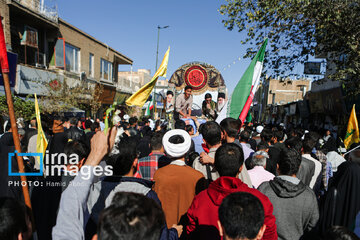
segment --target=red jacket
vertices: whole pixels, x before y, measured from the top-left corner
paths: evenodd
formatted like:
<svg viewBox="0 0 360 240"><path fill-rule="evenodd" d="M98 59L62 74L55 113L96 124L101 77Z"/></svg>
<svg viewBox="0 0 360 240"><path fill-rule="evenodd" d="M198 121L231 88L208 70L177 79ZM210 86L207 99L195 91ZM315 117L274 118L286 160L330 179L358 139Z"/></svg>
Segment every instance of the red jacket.
<svg viewBox="0 0 360 240"><path fill-rule="evenodd" d="M258 190L250 188L239 179L232 177L221 177L210 184L208 189L203 191L196 195L190 207L187 212L189 223L186 228L187 234L193 239L220 239L217 222L218 218L218 209L223 199L229 194L235 192L247 192L252 194L260 200L263 206L265 215L264 224L266 225L266 229L263 238L267 240L274 240L278 239L276 227L276 220L273 214L273 206L268 197L263 194Z"/></svg>

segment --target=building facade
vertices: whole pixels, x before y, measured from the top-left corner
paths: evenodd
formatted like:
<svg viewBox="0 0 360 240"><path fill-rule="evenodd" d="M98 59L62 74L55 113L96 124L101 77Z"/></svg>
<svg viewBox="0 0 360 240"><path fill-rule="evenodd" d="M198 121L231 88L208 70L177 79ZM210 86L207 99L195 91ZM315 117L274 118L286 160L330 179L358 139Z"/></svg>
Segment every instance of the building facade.
<svg viewBox="0 0 360 240"><path fill-rule="evenodd" d="M149 82L152 78L151 71L148 69L139 69L136 71L119 71L118 74L118 84L117 82L118 93L115 98L118 104L124 104L126 98L130 96L137 91L143 86ZM156 85L155 89L156 95L157 108L163 108L163 99L168 89L168 79L158 79ZM144 109L148 106L149 102L147 102L143 107Z"/></svg>
<svg viewBox="0 0 360 240"><path fill-rule="evenodd" d="M48 93L48 87L49 83L55 80L61 82L66 79L69 86L83 86L87 88L92 88L96 85L101 86L102 92L99 100L102 104L104 108L108 105L113 103L118 88L118 67L123 64L130 65L134 62L128 57L62 19L58 18L57 7L45 6L38 0L0 0L0 13L3 18L2 21L5 35L5 39L8 51L17 54L17 73L14 91L16 95L24 96L35 93L41 96L46 96Z"/></svg>
<svg viewBox="0 0 360 240"><path fill-rule="evenodd" d="M283 123L285 119L296 114L296 112L304 112L303 110L307 105L304 108L303 104L306 94L310 91L311 87L311 80L305 79L294 80L287 78L282 79L278 78L278 79L267 78L260 86L255 95L252 111L256 120L266 122L270 122L275 120Z"/></svg>
<svg viewBox="0 0 360 240"><path fill-rule="evenodd" d="M266 101L266 105L272 104L275 105L280 105L296 101L303 99L307 91L309 91L311 87L311 81L308 79L293 80L289 79L268 79L264 85L264 89Z"/></svg>
<svg viewBox="0 0 360 240"><path fill-rule="evenodd" d="M138 71L120 71L118 72L118 76L119 82L118 80L117 86L119 89L121 88L123 92L131 94L135 92L141 88L144 85L150 81L152 76L149 74L151 74L150 70L146 69L138 69Z"/></svg>

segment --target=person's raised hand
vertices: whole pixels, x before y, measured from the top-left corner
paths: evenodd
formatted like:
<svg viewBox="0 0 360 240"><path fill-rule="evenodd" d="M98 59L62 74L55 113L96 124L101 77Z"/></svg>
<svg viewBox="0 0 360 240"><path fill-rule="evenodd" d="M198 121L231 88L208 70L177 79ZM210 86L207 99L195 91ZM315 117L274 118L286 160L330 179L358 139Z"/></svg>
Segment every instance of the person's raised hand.
<svg viewBox="0 0 360 240"><path fill-rule="evenodd" d="M98 165L103 158L112 148L115 142L115 138L117 130L117 128L113 127L110 132L109 131L106 135L103 131L99 131L92 137L91 142L91 150L89 155L85 163L85 165L89 165L94 166Z"/></svg>
<svg viewBox="0 0 360 240"><path fill-rule="evenodd" d="M108 137L108 151L109 153L112 149L115 143L115 139L117 134L117 129L118 129L117 127L113 127L110 132L110 133Z"/></svg>

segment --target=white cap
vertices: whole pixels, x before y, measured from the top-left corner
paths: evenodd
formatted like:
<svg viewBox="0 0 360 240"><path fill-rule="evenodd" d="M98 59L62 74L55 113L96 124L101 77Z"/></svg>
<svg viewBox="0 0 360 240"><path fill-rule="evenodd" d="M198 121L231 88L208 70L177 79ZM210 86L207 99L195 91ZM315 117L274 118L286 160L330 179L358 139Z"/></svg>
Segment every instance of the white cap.
<svg viewBox="0 0 360 240"><path fill-rule="evenodd" d="M256 132L260 134L263 130L265 128L262 126L257 126L256 128Z"/></svg>
<svg viewBox="0 0 360 240"><path fill-rule="evenodd" d="M126 114L123 116L124 121L125 120L129 120L130 116Z"/></svg>

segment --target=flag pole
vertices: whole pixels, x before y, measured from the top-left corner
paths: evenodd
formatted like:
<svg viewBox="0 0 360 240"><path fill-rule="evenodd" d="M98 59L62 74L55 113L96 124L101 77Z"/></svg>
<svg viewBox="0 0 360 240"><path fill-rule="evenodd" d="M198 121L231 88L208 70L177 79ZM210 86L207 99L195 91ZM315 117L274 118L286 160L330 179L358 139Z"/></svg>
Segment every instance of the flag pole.
<svg viewBox="0 0 360 240"><path fill-rule="evenodd" d="M13 102L10 87L9 79L9 75L10 74L2 72L3 77L4 87L6 95L7 105L8 105L9 115L11 126L14 144L15 145L15 149L17 153L21 153L20 141L19 138L17 126L14 111ZM31 210L31 203L28 189L27 184L20 184L22 185L22 189L25 202L25 203ZM16 153L16 157L18 165L19 171L20 173L24 173L24 167L23 158L17 154ZM22 182L26 182L27 181L26 176L21 175L20 178Z"/></svg>
<svg viewBox="0 0 360 240"><path fill-rule="evenodd" d="M7 53L3 29L1 22L0 23L0 60L3 78L4 86L9 113L9 115L15 149L17 153L21 153L20 141L14 112L14 108L13 103L10 86L9 75L9 68L8 64ZM31 210L31 203L28 189L27 184L21 184L24 198L26 204ZM16 155L19 171L20 173L24 173L24 167L23 158L17 154ZM21 175L20 178L22 182L27 182L26 176ZM0 16L1 20L3 18ZM33 221L33 217L32 218Z"/></svg>
<svg viewBox="0 0 360 240"><path fill-rule="evenodd" d="M360 145L350 150L343 154L343 156L344 156L359 148L360 148Z"/></svg>

